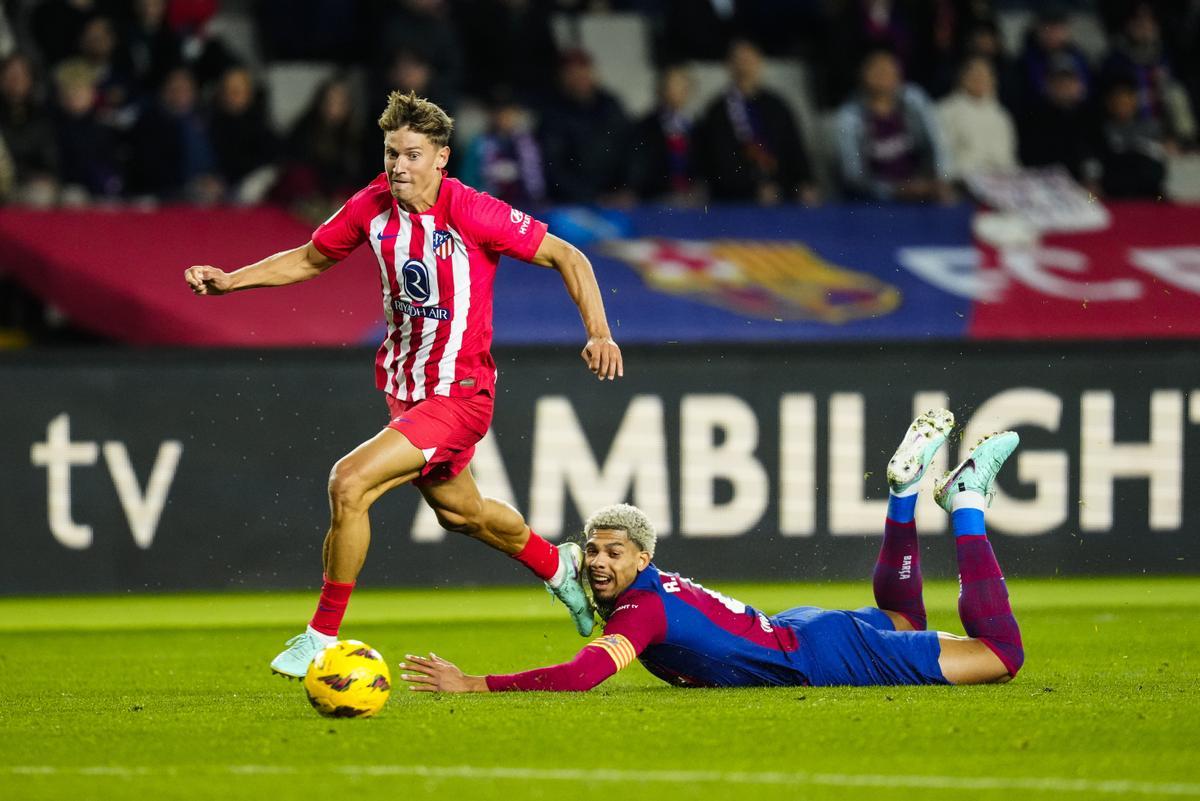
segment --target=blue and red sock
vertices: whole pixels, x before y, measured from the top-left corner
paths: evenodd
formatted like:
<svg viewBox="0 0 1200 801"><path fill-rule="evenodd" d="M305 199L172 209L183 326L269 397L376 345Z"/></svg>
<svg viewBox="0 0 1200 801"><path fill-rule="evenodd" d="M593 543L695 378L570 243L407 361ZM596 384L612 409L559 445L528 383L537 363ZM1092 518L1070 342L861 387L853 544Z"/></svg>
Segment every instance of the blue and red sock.
<svg viewBox="0 0 1200 801"><path fill-rule="evenodd" d="M955 535L960 581L959 614L967 635L981 641L995 653L1011 676L1015 676L1023 664L1024 654L1021 634L1010 605L1005 581L984 528L983 512L981 508L957 508L952 514L952 527Z"/></svg>
<svg viewBox="0 0 1200 801"><path fill-rule="evenodd" d="M878 608L899 613L917 630L925 630L927 625L925 607L923 601L923 581L920 566L918 538L914 521L915 505L918 497L915 493L907 496L890 496L883 540L873 574L873 589Z"/></svg>

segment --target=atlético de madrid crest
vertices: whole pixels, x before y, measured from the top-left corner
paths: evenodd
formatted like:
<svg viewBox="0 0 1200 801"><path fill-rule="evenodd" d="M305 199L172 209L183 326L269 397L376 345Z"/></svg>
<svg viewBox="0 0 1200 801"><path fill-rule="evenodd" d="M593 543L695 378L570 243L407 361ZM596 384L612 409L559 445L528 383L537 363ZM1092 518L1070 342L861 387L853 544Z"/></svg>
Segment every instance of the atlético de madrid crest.
<svg viewBox="0 0 1200 801"><path fill-rule="evenodd" d="M443 259L449 258L453 254L455 246L452 234L448 230L434 230L433 239L433 248L437 257Z"/></svg>

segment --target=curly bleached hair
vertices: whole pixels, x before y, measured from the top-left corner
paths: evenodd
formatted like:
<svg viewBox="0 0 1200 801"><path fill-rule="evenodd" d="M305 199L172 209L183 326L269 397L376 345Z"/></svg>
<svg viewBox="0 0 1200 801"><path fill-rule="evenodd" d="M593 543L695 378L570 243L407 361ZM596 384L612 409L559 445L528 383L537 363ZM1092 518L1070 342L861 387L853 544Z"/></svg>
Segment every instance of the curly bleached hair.
<svg viewBox="0 0 1200 801"><path fill-rule="evenodd" d="M603 507L592 514L584 523L584 538L589 538L596 530L607 529L625 531L630 540L653 558L657 537L654 525L643 511L634 506L622 503Z"/></svg>
<svg viewBox="0 0 1200 801"><path fill-rule="evenodd" d="M387 107L378 119L378 125L386 133L406 127L415 132L426 136L435 146L442 147L449 144L455 121L437 104L427 99L419 97L414 92L404 93L394 91L389 94Z"/></svg>

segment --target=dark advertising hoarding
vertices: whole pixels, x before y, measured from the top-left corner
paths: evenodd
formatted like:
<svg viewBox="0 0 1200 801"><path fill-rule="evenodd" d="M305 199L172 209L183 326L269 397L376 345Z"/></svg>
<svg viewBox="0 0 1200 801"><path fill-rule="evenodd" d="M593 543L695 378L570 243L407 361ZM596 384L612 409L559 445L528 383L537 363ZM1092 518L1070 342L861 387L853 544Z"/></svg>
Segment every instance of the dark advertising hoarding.
<svg viewBox="0 0 1200 801"><path fill-rule="evenodd" d="M1195 572L1200 558L1200 379L1194 343L1152 345L808 346L788 349L681 346L626 350L626 379L612 383L592 379L573 352L562 348L501 350L497 416L472 465L481 488L521 508L536 531L553 541L575 533L589 509L625 499L649 511L661 534L658 562L705 579L823 580L864 578L873 561L884 519L886 462L916 410L945 404L957 413L963 434L939 455L939 470L950 466L984 432L1015 427L1023 445L1005 468L987 519L1008 575ZM0 569L0 591L7 594L219 588L310 587L320 579L319 550L328 520L325 485L332 463L387 422L382 397L373 389L370 353L356 350L308 352L191 352L14 354L0 360L0 474L4 482L0 530L6 556ZM372 511L373 543L361 582L376 586L518 583L529 580L517 564L479 544L440 530L414 490L403 487L384 497ZM918 512L927 575L954 575L945 516L925 497Z"/></svg>

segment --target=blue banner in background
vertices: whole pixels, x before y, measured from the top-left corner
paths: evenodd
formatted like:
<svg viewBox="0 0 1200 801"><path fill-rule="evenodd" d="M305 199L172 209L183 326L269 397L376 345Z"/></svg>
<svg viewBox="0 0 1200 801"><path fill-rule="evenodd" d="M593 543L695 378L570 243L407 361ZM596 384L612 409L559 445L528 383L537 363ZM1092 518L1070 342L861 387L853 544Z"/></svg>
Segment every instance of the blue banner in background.
<svg viewBox="0 0 1200 801"><path fill-rule="evenodd" d="M626 212L558 208L546 216L551 232L581 247L592 261L601 285L614 337L623 344L829 340L937 340L966 338L972 302L924 281L900 263L901 251L972 248L969 205L953 208L840 206L798 210L733 207L686 210L649 207ZM498 344L581 343L582 326L557 274L504 260L495 285L495 340Z"/></svg>

